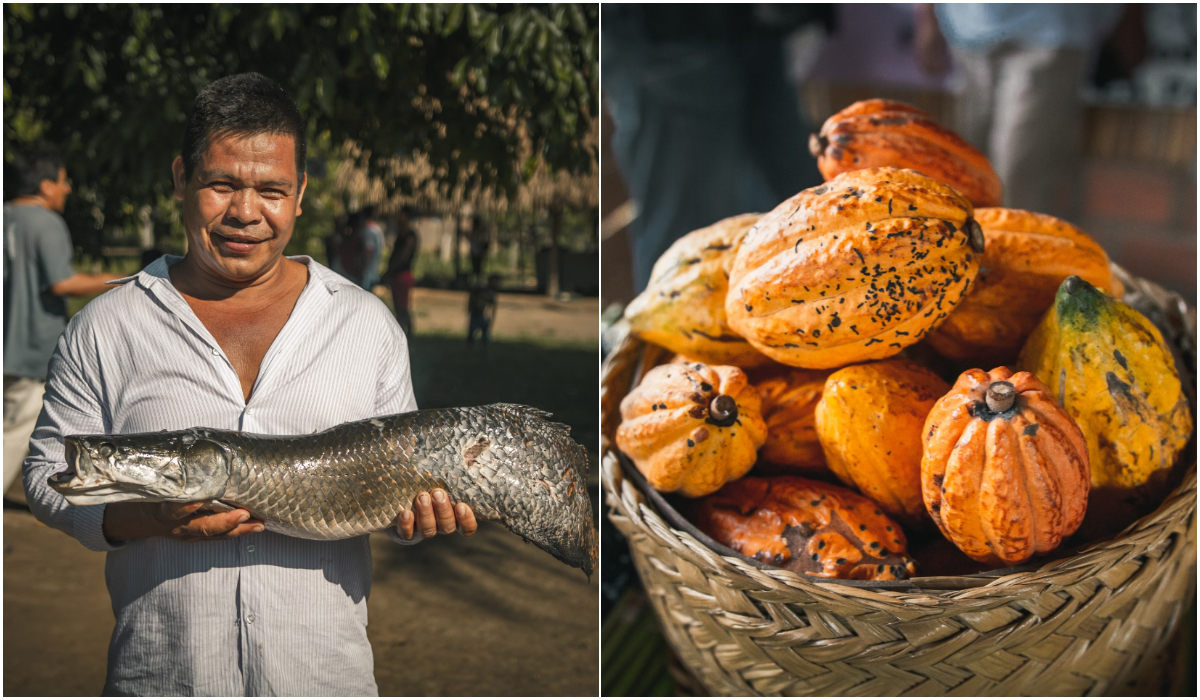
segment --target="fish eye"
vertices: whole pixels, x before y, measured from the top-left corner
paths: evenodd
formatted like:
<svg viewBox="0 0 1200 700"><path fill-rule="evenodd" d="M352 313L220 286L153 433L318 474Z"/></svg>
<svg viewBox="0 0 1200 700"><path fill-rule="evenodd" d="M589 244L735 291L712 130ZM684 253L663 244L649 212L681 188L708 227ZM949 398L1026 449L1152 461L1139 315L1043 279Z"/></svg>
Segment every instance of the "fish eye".
<svg viewBox="0 0 1200 700"><path fill-rule="evenodd" d="M105 442L101 444L98 449L98 453L103 457L108 457L112 455L115 450L114 446L110 443Z"/></svg>

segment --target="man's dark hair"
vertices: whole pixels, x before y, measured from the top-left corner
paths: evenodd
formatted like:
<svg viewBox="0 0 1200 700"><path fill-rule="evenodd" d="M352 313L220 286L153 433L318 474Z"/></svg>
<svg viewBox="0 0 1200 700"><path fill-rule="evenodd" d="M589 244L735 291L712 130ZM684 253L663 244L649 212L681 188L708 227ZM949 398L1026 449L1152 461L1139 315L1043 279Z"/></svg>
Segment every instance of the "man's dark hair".
<svg viewBox="0 0 1200 700"><path fill-rule="evenodd" d="M6 181L12 179L9 197L15 197L36 195L40 190L41 183L45 180L58 181L60 169L65 169L65 164L61 156L55 148L46 144L40 144L15 154L11 166L6 168Z"/></svg>
<svg viewBox="0 0 1200 700"><path fill-rule="evenodd" d="M280 85L260 73L244 73L225 77L213 82L197 95L186 123L182 151L186 177L190 179L211 141L217 138L230 135L281 134L293 137L295 144L296 173L299 179L305 171L306 153L305 127L294 101Z"/></svg>

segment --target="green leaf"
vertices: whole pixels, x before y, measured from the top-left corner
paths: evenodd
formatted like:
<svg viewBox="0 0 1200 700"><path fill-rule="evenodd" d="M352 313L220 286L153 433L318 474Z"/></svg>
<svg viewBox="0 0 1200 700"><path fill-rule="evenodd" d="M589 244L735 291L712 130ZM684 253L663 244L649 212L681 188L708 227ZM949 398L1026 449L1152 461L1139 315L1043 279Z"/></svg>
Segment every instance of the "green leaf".
<svg viewBox="0 0 1200 700"><path fill-rule="evenodd" d="M457 87L461 86L465 78L467 66L470 60L470 56L463 56L455 66L451 73L451 78L452 84Z"/></svg>
<svg viewBox="0 0 1200 700"><path fill-rule="evenodd" d="M382 53L377 52L372 55L372 63L375 73L380 80L385 80L388 75L390 67L388 60Z"/></svg>
<svg viewBox="0 0 1200 700"><path fill-rule="evenodd" d="M441 32L443 36L448 36L454 32L460 25L463 18L464 6L461 2L452 5L448 15L447 16Z"/></svg>

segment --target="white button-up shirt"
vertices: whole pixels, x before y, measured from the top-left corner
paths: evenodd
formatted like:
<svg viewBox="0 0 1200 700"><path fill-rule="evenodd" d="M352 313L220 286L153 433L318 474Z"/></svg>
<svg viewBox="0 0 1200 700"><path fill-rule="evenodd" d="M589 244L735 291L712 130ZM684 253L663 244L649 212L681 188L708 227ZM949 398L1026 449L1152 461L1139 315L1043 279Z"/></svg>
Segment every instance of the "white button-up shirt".
<svg viewBox="0 0 1200 700"><path fill-rule="evenodd" d="M263 359L249 402L245 402L238 375L215 340L171 283L167 268L182 258L167 255L92 302L71 320L51 359L44 403L24 466L24 485L36 518L73 536L90 549L107 552L106 578L116 619L109 650L105 695L377 695L366 628L372 565L367 536L335 541L312 541L265 532L222 541L184 542L158 537L109 544L101 530L104 506L73 507L47 485L48 477L65 468L63 436L74 434L120 434L182 429L197 426L270 434L309 434L344 422L415 410L406 341L388 308L374 296L306 257L292 258L308 266L308 280L290 316Z"/></svg>

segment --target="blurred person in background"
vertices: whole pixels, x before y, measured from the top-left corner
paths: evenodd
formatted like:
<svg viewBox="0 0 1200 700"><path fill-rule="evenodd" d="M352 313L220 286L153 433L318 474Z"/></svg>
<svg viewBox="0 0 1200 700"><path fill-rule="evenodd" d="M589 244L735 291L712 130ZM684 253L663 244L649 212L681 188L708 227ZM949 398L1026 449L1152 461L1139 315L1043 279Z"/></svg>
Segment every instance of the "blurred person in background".
<svg viewBox="0 0 1200 700"><path fill-rule="evenodd" d="M468 298L468 306L469 324L467 340L467 345L472 345L477 331L480 335L482 343L486 349L489 338L489 333L495 317L498 299L497 293L500 279L498 275L489 275L486 286L477 279L472 283Z"/></svg>
<svg viewBox="0 0 1200 700"><path fill-rule="evenodd" d="M343 236L340 252L341 273L357 285L368 291L372 291L375 285L380 283L379 269L382 261L384 239L382 227L374 220L375 207L368 206L350 216L348 227L351 233Z"/></svg>
<svg viewBox="0 0 1200 700"><path fill-rule="evenodd" d="M656 259L679 237L726 217L749 212L768 212L789 196L823 181L806 146L812 126L802 112L799 95L787 78L783 42L790 33L813 22L833 23L831 5L640 5L602 5L602 76L604 96L617 127L611 145L639 214L630 226L635 289L644 290Z"/></svg>
<svg viewBox="0 0 1200 700"><path fill-rule="evenodd" d="M111 288L105 284L117 275L86 275L75 272L72 263L74 247L62 213L72 188L62 159L53 148L41 146L16 156L6 175L15 184L14 197L3 209L4 243L4 429L3 486L5 492L20 472L41 407L49 359L67 322L66 296L93 296Z"/></svg>
<svg viewBox="0 0 1200 700"><path fill-rule="evenodd" d="M327 265L330 269L342 276L347 276L341 264L342 247L352 232L349 213L343 213L336 217L333 230L324 240Z"/></svg>
<svg viewBox="0 0 1200 700"><path fill-rule="evenodd" d="M410 311L410 294L415 284L412 267L418 245L417 235L411 224L413 218L416 214L416 209L406 204L400 211L397 218L397 233L385 275L392 292L394 311L398 322L407 337L412 334L412 321Z"/></svg>
<svg viewBox="0 0 1200 700"><path fill-rule="evenodd" d="M490 232L482 217L477 214L472 217L472 225L469 240L470 247L469 254L473 278L476 282L482 280L483 265L490 242Z"/></svg>
<svg viewBox="0 0 1200 700"><path fill-rule="evenodd" d="M1094 49L1113 31L1123 11L1122 4L963 4L916 5L915 45L922 66L933 75L948 72L951 58L961 73L962 85L957 104L955 128L960 135L988 155L1004 186L1004 206L1061 216L1069 214L1070 198L1065 189L1077 167L1084 116L1080 93Z"/></svg>

